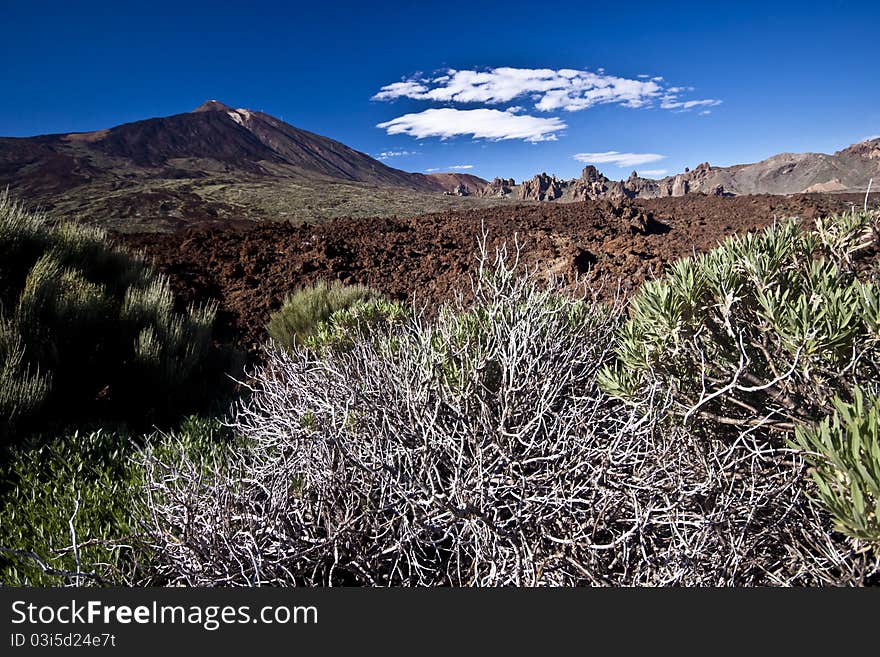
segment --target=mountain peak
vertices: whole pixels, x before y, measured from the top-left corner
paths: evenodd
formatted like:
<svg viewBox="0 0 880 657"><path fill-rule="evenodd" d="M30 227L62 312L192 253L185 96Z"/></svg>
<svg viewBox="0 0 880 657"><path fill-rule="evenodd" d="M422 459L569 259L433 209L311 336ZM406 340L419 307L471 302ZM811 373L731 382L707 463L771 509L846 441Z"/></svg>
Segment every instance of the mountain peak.
<svg viewBox="0 0 880 657"><path fill-rule="evenodd" d="M212 99L206 101L194 110L193 113L213 111L231 111L231 108L221 102Z"/></svg>

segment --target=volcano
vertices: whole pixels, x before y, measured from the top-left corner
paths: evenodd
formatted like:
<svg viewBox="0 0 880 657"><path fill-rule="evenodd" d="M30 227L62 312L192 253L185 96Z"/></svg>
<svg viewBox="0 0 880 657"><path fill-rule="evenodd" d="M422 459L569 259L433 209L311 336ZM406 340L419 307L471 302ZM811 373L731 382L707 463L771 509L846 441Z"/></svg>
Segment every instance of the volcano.
<svg viewBox="0 0 880 657"><path fill-rule="evenodd" d="M218 100L209 100L190 112L138 121L92 132L46 135L24 138L0 138L0 187L7 187L29 203L99 223L126 218L202 219L212 216L267 218L288 198L294 214L304 199L340 204L339 198L350 201L366 196L373 201L383 198L412 200L419 194L443 195L475 193L488 183L475 176L456 174L420 174L398 170L337 141L293 126L264 112L229 107Z"/></svg>
<svg viewBox="0 0 880 657"><path fill-rule="evenodd" d="M461 176L452 184L439 182L453 174L434 176L407 172L389 167L369 156L332 139L297 128L263 112L232 108L216 100L208 100L191 112L134 122L95 132L48 135L26 138L0 138L0 184L31 191L62 191L104 177L123 179L135 177L200 177L208 171L240 172L268 177L318 177L435 192L449 191L460 182L483 185L487 183L475 176Z"/></svg>

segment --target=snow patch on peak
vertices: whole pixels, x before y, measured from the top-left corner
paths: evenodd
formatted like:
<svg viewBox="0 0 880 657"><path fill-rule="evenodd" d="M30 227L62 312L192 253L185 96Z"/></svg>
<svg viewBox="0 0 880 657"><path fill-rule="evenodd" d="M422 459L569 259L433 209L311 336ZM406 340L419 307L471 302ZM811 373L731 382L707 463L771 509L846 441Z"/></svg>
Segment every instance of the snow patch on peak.
<svg viewBox="0 0 880 657"><path fill-rule="evenodd" d="M244 126L245 122L251 119L252 114L249 110L245 109L235 109L227 112L228 116L233 120L240 125Z"/></svg>

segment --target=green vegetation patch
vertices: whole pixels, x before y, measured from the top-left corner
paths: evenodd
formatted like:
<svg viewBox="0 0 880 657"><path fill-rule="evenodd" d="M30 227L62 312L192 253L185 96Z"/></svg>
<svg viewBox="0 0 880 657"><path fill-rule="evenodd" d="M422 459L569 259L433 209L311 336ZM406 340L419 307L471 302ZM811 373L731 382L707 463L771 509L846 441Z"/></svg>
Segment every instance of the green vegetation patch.
<svg viewBox="0 0 880 657"><path fill-rule="evenodd" d="M327 323L336 312L346 310L356 305L379 300L381 295L371 288L361 285L345 285L338 281L320 281L311 286L300 288L287 297L282 307L271 316L267 328L270 337L280 346L290 349L295 345L307 343L308 339L315 335L321 325ZM360 312L346 319L337 315L336 323L354 321Z"/></svg>
<svg viewBox="0 0 880 657"><path fill-rule="evenodd" d="M168 281L141 260L112 245L102 230L71 224L54 225L44 216L28 212L4 194L0 195L0 441L9 442L25 432L46 429L50 419L55 428L76 421L113 418L146 423L171 416L207 394L205 384L206 364L212 348L211 333L215 312L213 303L177 309Z"/></svg>
<svg viewBox="0 0 880 657"><path fill-rule="evenodd" d="M832 411L835 395L850 400L852 387L859 381L880 382L879 288L876 279L876 257L872 255L876 243L877 215L852 213L818 221L813 230L803 230L798 220L786 220L758 233L729 238L708 254L676 261L662 279L646 282L630 304L630 318L618 335L617 362L604 370L600 379L607 393L630 400L658 387L671 391L684 417L701 417L735 427L769 423L790 431L797 422L809 422Z"/></svg>
<svg viewBox="0 0 880 657"><path fill-rule="evenodd" d="M14 586L34 586L136 584L150 572L150 548L141 539L145 503L143 489L146 473L140 454L145 451L155 457L171 458L174 454L185 454L195 462L222 461L231 434L216 420L192 416L185 419L173 434L158 434L134 440L125 433L107 431L77 432L33 445L23 444L12 449L10 458L0 469L0 584Z"/></svg>

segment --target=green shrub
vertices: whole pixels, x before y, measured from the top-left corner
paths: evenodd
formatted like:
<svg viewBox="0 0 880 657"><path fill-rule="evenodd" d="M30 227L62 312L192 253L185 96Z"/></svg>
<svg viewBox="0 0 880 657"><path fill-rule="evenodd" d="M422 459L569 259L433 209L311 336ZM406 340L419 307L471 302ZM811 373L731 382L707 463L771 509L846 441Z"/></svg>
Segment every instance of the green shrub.
<svg viewBox="0 0 880 657"><path fill-rule="evenodd" d="M374 335L386 337L392 332L393 327L400 324L411 313L404 304L384 299L359 300L347 307L334 312L324 321L319 323L312 334L304 340L307 346L321 350L332 349L339 351L350 348L361 335Z"/></svg>
<svg viewBox="0 0 880 657"><path fill-rule="evenodd" d="M135 476L129 460L130 446L126 436L98 431L84 434L76 433L49 441L39 447L14 449L4 472L0 505L0 580L6 585L46 586L74 583L74 577L65 577L64 572L92 572L96 577L83 579L82 584L101 583L101 578L116 579L129 567L126 563L131 557L126 548L134 531L130 506ZM77 544L88 543L74 552L71 548L75 537ZM115 539L125 539L117 547Z"/></svg>
<svg viewBox="0 0 880 657"><path fill-rule="evenodd" d="M880 381L880 300L880 292L875 281L876 259L869 259L879 215L853 213L818 221L814 230L805 232L795 219L782 222L758 233L729 238L708 254L677 261L660 280L648 281L630 303L630 318L619 333L616 364L606 368L599 379L605 391L628 400L657 388L669 390L685 418L697 416L741 428L765 423L790 431L798 421L810 421L830 411L835 395L847 399L856 381Z"/></svg>
<svg viewBox="0 0 880 657"><path fill-rule="evenodd" d="M27 212L5 193L0 195L0 414L0 441L25 432L45 429L50 418L59 426L75 420L111 417L152 421L174 414L194 402L196 394L206 391L200 383L211 347L211 328L215 312L214 305L191 307L184 312L176 311L168 282L141 260L112 245L101 230L70 224L53 225L43 216Z"/></svg>
<svg viewBox="0 0 880 657"><path fill-rule="evenodd" d="M830 511L839 530L846 535L873 543L875 547L880 548L880 395L872 395L867 400L861 389L855 389L851 404L836 398L834 415L812 426L796 428L793 444L806 452L814 468L812 474L817 485L818 497Z"/></svg>
<svg viewBox="0 0 880 657"><path fill-rule="evenodd" d="M0 417L5 418L8 425L14 424L19 418L29 416L36 412L44 403L50 389L50 379L24 363L24 347L20 336L12 324L0 317Z"/></svg>
<svg viewBox="0 0 880 657"><path fill-rule="evenodd" d="M788 220L758 233L729 238L709 254L676 262L662 279L646 283L630 304L630 318L618 334L617 362L601 371L600 384L611 395L636 402L657 389L675 399L674 409L686 419L701 418L716 436L722 426L744 435L762 427L783 430L812 463L817 492L842 534L868 541L880 541L880 449L877 398L867 403L861 388L880 389L880 290L877 280L876 236L880 214L854 213L818 220L813 230L803 230L796 220Z"/></svg>
<svg viewBox="0 0 880 657"><path fill-rule="evenodd" d="M279 346L289 349L298 344L303 344L318 331L318 327L329 320L335 312L347 309L359 303L378 301L380 297L379 293L364 285L344 285L338 281L330 282L320 281L312 286L302 288L287 297L281 309L271 315L267 328L270 336Z"/></svg>

